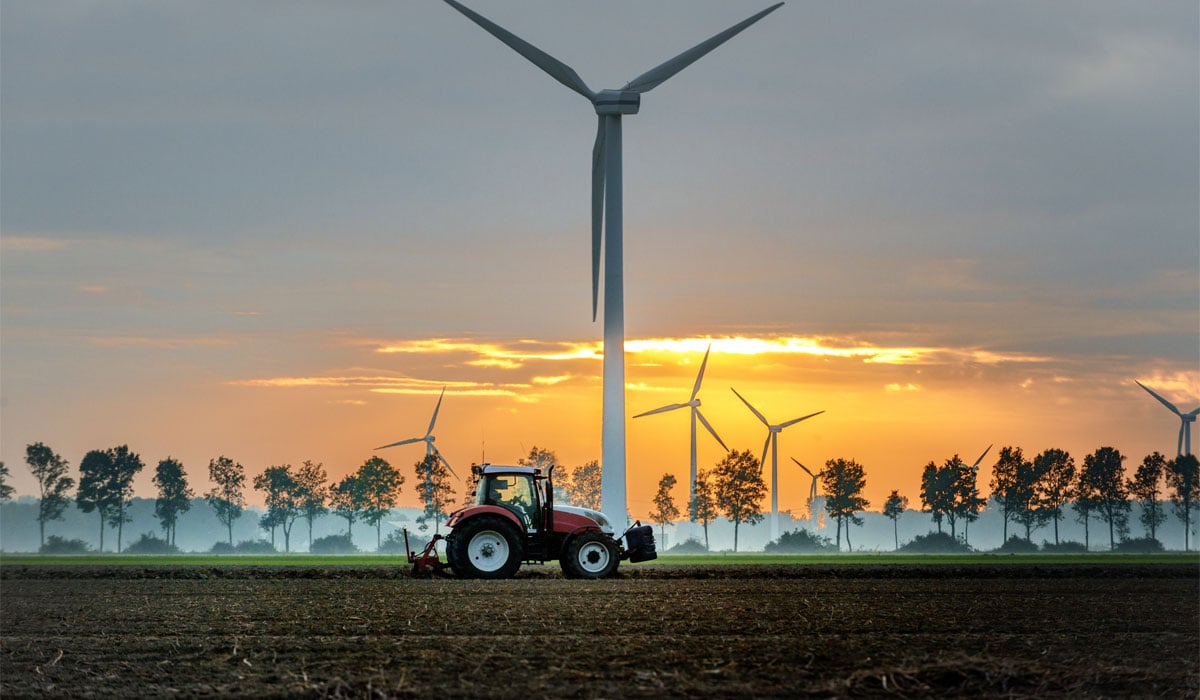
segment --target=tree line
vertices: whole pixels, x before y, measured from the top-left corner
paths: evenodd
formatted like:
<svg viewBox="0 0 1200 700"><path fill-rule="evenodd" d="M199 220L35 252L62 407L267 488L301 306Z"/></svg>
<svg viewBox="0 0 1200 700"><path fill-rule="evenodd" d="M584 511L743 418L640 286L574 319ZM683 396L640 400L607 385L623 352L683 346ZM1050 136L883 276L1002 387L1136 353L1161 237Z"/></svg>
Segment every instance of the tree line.
<svg viewBox="0 0 1200 700"><path fill-rule="evenodd" d="M290 464L271 465L248 481L245 465L223 455L209 460L208 475L212 486L202 497L228 534L228 546L233 547L233 524L245 514L247 485L263 495L265 510L258 523L275 549L277 533L282 534L284 552L290 552L294 526L299 520L306 522L308 545L311 551L314 520L329 514L346 519L346 538L352 539L355 522L375 527L377 548L382 544L382 524L396 505L406 478L384 458L372 456L345 478L331 481L322 463L307 460L297 468ZM133 480L146 466L141 457L126 445L87 452L78 465L78 480L71 475L69 462L41 441L26 446L26 462L39 487L37 517L41 547L46 547L46 524L61 519L72 500L84 512L98 517L100 551L104 550L105 531L116 529L116 551L122 551L124 524L132 521L127 511L133 496ZM155 511L166 545L174 547L177 521L190 509L196 496L183 463L169 456L157 463L152 481L156 488ZM432 527L436 533L455 505L455 491L447 465L436 455L430 454L413 465L415 490L423 509L416 520L420 532ZM555 475L558 501L593 508L599 508L600 464L594 460L569 471L561 468ZM558 464L553 453L536 447L519 463L547 467ZM11 500L14 493L7 466L0 462L0 503Z"/></svg>

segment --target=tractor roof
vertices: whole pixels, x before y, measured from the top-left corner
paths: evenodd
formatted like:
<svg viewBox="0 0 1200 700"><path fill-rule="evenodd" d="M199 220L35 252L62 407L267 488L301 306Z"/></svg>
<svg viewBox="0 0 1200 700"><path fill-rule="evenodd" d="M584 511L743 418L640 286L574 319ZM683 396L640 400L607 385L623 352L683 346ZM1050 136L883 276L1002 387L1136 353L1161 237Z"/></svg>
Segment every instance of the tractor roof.
<svg viewBox="0 0 1200 700"><path fill-rule="evenodd" d="M499 474L510 474L515 473L531 475L536 475L540 474L540 469L535 467L523 466L510 466L485 464L480 467L481 473L486 475Z"/></svg>

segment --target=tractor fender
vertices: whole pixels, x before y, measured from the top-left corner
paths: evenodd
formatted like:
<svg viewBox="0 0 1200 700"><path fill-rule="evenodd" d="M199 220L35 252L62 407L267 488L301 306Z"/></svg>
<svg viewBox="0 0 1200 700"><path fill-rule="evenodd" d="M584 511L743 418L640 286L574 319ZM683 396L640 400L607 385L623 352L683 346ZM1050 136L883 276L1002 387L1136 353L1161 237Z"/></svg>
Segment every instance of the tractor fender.
<svg viewBox="0 0 1200 700"><path fill-rule="evenodd" d="M513 512L503 507L492 505L477 505L461 509L452 513L447 523L447 527L453 529L469 518L480 515L487 514L502 516L512 522L521 532L525 532L525 526Z"/></svg>

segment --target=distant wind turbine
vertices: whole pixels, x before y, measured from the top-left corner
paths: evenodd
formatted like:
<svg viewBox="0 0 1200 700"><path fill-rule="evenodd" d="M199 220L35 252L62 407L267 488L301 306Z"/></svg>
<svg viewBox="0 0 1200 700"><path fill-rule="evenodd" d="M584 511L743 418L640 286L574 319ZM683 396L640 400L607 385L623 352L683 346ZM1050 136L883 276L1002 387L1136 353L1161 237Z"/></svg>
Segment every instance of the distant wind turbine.
<svg viewBox="0 0 1200 700"><path fill-rule="evenodd" d="M818 479L824 472L820 472L814 473L793 457L792 460L794 462L812 478L811 484L807 500L807 505L809 509L809 515L810 519L815 521L817 515L816 510L816 503L818 496Z"/></svg>
<svg viewBox="0 0 1200 700"><path fill-rule="evenodd" d="M775 425L770 424L760 412L735 390L730 388L738 397L769 430L764 445L762 458L760 462L760 470L764 465L768 446L771 450L772 461L771 478L772 510L771 515L771 541L777 540L779 536L778 509L777 456L777 438L779 433L787 427L821 414L823 410Z"/></svg>
<svg viewBox="0 0 1200 700"><path fill-rule="evenodd" d="M424 441L426 445L427 457L431 454L435 455L457 479L457 475L450 466L448 462L437 449L434 443L436 439L433 432L442 400L444 398L445 388L444 386L438 400L435 406L429 426L424 436L407 439L395 442L380 447L374 448L377 450L384 449L396 446L420 442Z"/></svg>
<svg viewBox="0 0 1200 700"><path fill-rule="evenodd" d="M602 242L604 263L604 299L601 506L612 517L623 523L627 513L626 496L624 363L622 156L622 116L636 114L640 107L640 97L782 5L778 3L721 32L626 83L621 89L593 91L572 68L455 0L445 0L451 6L565 86L588 99L598 115L598 128L592 154L592 295L593 321L597 313Z"/></svg>
<svg viewBox="0 0 1200 700"><path fill-rule="evenodd" d="M687 407L691 408L690 472L689 491L689 505L694 498L697 469L697 419L701 423L721 446L728 452L728 448L700 411L701 402L697 397L702 381L711 346L710 344L706 352L695 381L693 390L688 402L672 404L651 410L634 416L634 418L642 417Z"/></svg>
<svg viewBox="0 0 1200 700"><path fill-rule="evenodd" d="M1181 412L1176 406L1146 386L1135 380L1137 384L1180 418L1181 424L1178 436L1177 449L1177 456L1188 455L1192 454L1190 444L1191 425L1195 423L1200 412L1200 407L1186 413Z"/></svg>

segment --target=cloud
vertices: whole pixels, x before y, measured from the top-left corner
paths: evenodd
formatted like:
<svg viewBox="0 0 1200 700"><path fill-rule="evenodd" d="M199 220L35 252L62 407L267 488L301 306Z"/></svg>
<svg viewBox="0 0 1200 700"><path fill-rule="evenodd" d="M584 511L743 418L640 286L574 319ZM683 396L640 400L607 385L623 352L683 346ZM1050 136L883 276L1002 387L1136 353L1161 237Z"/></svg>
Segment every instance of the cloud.
<svg viewBox="0 0 1200 700"><path fill-rule="evenodd" d="M88 343L97 347L113 348L144 347L163 349L177 349L189 347L207 347L228 346L236 344L233 339L225 337L173 337L123 336L94 336L86 338Z"/></svg>
<svg viewBox="0 0 1200 700"><path fill-rule="evenodd" d="M2 236L0 240L0 251L7 252L45 252L61 250L66 248L68 244L65 240L40 237L8 236Z"/></svg>
<svg viewBox="0 0 1200 700"><path fill-rule="evenodd" d="M885 385L886 392L913 392L920 391L921 389L920 385L909 383L902 384L898 383L892 383Z"/></svg>

